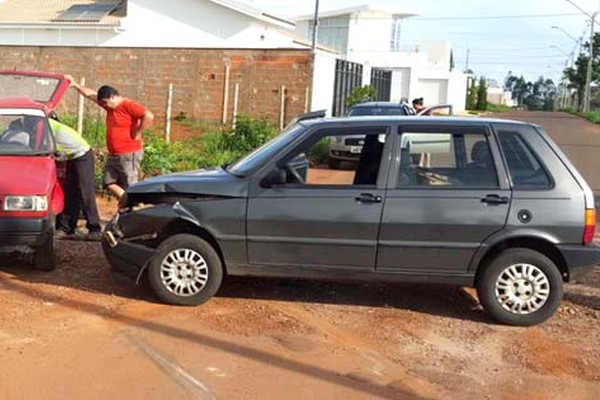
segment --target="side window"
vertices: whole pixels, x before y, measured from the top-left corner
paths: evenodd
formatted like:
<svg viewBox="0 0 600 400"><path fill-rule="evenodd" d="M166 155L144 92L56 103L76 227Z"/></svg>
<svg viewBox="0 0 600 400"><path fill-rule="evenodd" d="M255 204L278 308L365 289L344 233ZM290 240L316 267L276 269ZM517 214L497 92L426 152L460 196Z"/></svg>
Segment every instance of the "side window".
<svg viewBox="0 0 600 400"><path fill-rule="evenodd" d="M518 189L545 189L551 187L552 182L547 173L539 161L537 157L519 134L513 131L498 131L499 140L508 168L511 179L514 187Z"/></svg>
<svg viewBox="0 0 600 400"><path fill-rule="evenodd" d="M455 133L416 133L404 132L401 137L401 151L398 187L451 187L455 188L470 187L478 187L493 188L498 187L497 175L488 141L486 135L470 133L463 134Z"/></svg>
<svg viewBox="0 0 600 400"><path fill-rule="evenodd" d="M364 185L372 186L376 185L381 163L383 150L386 139L386 129L370 130L362 134L354 130L351 134L344 135L343 129L321 135L317 141L299 150L291 156L285 165L286 177L286 182L291 185L328 185L341 186Z"/></svg>

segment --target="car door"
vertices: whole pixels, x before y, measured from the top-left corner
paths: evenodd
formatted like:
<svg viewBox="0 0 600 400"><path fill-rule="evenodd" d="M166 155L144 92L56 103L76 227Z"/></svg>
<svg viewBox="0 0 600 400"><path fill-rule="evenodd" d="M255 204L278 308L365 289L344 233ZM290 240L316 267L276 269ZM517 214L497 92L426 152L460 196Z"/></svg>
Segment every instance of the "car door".
<svg viewBox="0 0 600 400"><path fill-rule="evenodd" d="M249 264L306 268L343 268L374 271L375 265L377 239L383 208L386 177L391 149L388 139L390 130L389 126L375 126L343 127L315 129L305 140L268 167L285 175L280 184L266 184L263 178L251 187L248 204L247 225L247 241ZM364 135L365 139L359 162L350 162L335 170L328 168L328 144L332 136ZM267 170L265 176L271 176L274 172Z"/></svg>
<svg viewBox="0 0 600 400"><path fill-rule="evenodd" d="M418 274L443 273L466 273L472 256L487 237L505 226L511 199L511 194L496 143L489 127L482 125L449 126L447 121L403 124L398 132L399 138L395 151L398 156L396 165L392 165L383 216L378 250L377 271L406 272Z"/></svg>

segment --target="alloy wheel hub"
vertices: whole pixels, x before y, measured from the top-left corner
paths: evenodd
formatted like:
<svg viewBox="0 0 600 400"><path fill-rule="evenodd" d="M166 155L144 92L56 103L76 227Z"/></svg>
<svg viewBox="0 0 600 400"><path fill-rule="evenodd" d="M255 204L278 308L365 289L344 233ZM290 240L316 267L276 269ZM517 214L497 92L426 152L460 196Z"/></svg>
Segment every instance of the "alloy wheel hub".
<svg viewBox="0 0 600 400"><path fill-rule="evenodd" d="M495 295L498 302L504 309L514 314L523 315L530 314L537 311L542 308L547 301L550 295L550 283L545 273L535 266L530 264L523 263L512 265L506 268L499 276L495 284Z"/></svg>

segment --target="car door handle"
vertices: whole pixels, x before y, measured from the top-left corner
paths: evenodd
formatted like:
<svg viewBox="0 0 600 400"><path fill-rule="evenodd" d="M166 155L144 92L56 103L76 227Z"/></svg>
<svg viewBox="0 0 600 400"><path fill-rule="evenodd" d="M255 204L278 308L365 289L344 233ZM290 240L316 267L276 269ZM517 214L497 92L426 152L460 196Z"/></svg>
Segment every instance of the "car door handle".
<svg viewBox="0 0 600 400"><path fill-rule="evenodd" d="M361 203L381 203L382 201L382 196L375 195L368 193L362 193L356 197L355 200Z"/></svg>
<svg viewBox="0 0 600 400"><path fill-rule="evenodd" d="M496 194L490 194L488 195L487 195L481 199L481 202L492 205L506 204L509 203L509 198L505 196L501 196Z"/></svg>

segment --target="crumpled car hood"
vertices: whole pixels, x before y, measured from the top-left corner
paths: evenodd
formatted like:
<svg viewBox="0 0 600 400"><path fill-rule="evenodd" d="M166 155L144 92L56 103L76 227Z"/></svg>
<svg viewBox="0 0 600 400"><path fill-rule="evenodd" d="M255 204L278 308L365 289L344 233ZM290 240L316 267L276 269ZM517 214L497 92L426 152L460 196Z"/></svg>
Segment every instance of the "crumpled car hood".
<svg viewBox="0 0 600 400"><path fill-rule="evenodd" d="M230 174L221 168L217 169L190 171L159 176L146 179L131 186L127 191L128 195L169 193L174 194L181 194L205 196L213 196L242 197L246 196L248 183L245 179Z"/></svg>

